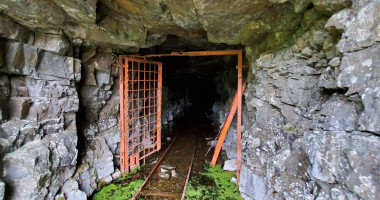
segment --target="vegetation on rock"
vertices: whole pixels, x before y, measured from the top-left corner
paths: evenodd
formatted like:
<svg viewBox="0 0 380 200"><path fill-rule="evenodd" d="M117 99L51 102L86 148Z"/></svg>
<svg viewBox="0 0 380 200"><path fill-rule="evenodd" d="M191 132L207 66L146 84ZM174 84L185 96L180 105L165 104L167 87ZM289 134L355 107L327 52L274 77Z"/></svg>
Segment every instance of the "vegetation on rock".
<svg viewBox="0 0 380 200"><path fill-rule="evenodd" d="M235 172L230 172L224 171L220 165L216 165L215 167L205 167L205 172L201 173L203 174L193 176L190 180L186 192L186 198L189 199L216 199L240 200L242 199L238 190L238 187L230 180L235 176Z"/></svg>

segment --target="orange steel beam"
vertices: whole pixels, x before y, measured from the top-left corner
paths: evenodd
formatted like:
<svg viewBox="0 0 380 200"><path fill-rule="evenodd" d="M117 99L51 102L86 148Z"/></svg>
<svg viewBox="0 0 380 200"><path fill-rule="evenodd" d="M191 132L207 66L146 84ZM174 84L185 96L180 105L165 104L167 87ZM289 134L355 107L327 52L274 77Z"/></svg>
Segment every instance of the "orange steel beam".
<svg viewBox="0 0 380 200"><path fill-rule="evenodd" d="M120 99L119 97L120 103L120 125L121 133L120 152L120 163L121 173L125 174L124 161L124 155L125 151L124 148L124 86L124 82L123 69L124 69L122 60L123 59L119 58L119 76L120 82L119 87L119 91Z"/></svg>
<svg viewBox="0 0 380 200"><path fill-rule="evenodd" d="M130 57L145 58L152 57L179 56L212 56L231 55L237 55L242 54L242 50L221 50L219 51L202 51L184 52L172 52L169 54L159 54L141 55L127 55Z"/></svg>
<svg viewBox="0 0 380 200"><path fill-rule="evenodd" d="M223 125L220 136L216 145L213 157L211 162L211 166L215 166L217 159L219 155L224 141L228 130L232 122L234 116L236 112L238 105L238 91L236 91L233 101L231 105L231 108L227 118L226 119ZM246 84L244 83L243 85L242 92L244 92L246 88Z"/></svg>
<svg viewBox="0 0 380 200"><path fill-rule="evenodd" d="M238 102L237 121L237 162L236 160L237 168L237 183L241 182L240 181L241 163L241 125L242 121L241 117L242 111L242 79L242 53L238 54Z"/></svg>
<svg viewBox="0 0 380 200"><path fill-rule="evenodd" d="M158 104L157 111L157 150L160 150L161 148L161 113L162 95L162 63L159 63L158 66L158 83L157 94L158 98L157 103Z"/></svg>

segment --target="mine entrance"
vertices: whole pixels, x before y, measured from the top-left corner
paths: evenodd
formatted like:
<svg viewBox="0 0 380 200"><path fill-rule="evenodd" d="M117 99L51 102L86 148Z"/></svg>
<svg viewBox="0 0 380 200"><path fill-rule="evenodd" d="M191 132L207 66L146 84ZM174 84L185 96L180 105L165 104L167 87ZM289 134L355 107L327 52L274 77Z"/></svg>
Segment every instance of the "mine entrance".
<svg viewBox="0 0 380 200"><path fill-rule="evenodd" d="M121 132L121 172L127 173L136 166L139 165L139 161L147 156L160 149L161 143L160 139L161 121L161 111L162 63L153 61L145 60L150 58L157 57L188 56L213 56L236 55L238 58L237 66L238 74L237 80L238 85L236 94L237 98L237 164L238 168L237 173L238 182L240 177L241 161L241 124L242 80L242 50L227 50L225 51L208 51L186 52L179 53L175 52L168 54L159 54L140 56L120 56L120 84L120 88ZM144 80L145 76L136 78L135 72L137 72L137 76L144 70L146 65L153 66L157 66L157 72L152 72L158 76L154 81L157 81L157 87L150 87L152 94L148 93L149 98L157 98L157 101L153 101L153 104L148 103L149 107L157 108L157 112L153 112L153 119L148 119L148 132L145 128L145 120L146 116L151 116L151 112L148 108L148 112L145 111L146 103L145 96L140 95L141 90L140 83L148 82L151 80ZM215 148L214 158L218 156L224 139L223 135ZM150 145L156 145L152 149ZM136 89L138 93L133 93ZM144 92L147 89L143 87ZM138 83L134 83L136 79ZM153 123L153 127L149 127ZM215 164L215 161L210 164ZM154 140L148 139L146 138L151 138Z"/></svg>

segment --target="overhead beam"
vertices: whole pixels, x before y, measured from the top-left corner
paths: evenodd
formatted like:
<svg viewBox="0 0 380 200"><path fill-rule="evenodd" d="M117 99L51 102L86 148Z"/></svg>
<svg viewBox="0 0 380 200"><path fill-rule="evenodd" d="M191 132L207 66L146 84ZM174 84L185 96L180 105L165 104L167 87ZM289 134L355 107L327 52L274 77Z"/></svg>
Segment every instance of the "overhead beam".
<svg viewBox="0 0 380 200"><path fill-rule="evenodd" d="M213 56L232 55L237 55L242 54L242 50L220 50L216 51L201 51L183 52L172 52L169 54L159 54L141 55L128 55L128 57L144 58L155 57L169 57L174 56L178 57L183 56Z"/></svg>

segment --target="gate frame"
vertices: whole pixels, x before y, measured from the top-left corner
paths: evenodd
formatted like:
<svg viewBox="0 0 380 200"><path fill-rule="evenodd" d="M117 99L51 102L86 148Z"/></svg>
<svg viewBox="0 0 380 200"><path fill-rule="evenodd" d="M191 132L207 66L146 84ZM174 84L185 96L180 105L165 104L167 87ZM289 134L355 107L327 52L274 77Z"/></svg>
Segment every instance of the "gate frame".
<svg viewBox="0 0 380 200"><path fill-rule="evenodd" d="M129 168L133 166L129 165L131 159L134 159L133 162L138 165L141 159L144 159L144 163L146 157L161 149L161 115L162 93L162 62L153 61L142 59L136 58L126 55L119 55L119 83L120 117L120 135L121 139L120 144L120 170L122 174L129 173ZM157 79L157 97L153 97L157 99L157 126L156 141L157 145L156 149L143 156L143 158L135 158L135 156L131 157L129 156L129 152L128 141L125 141L125 139L129 140L128 121L128 115L129 110L124 108L125 106L129 106L128 85L124 84L129 81L128 76L128 63L130 60L132 63L132 72L133 70L133 62L144 63L144 70L145 68L145 64L152 64L157 65L157 70L158 74ZM144 82L144 91L145 89L145 79ZM145 71L143 71L145 78ZM136 90L140 93L139 89ZM126 131L128 136L125 135ZM139 69L137 73L140 73ZM138 81L142 81L139 78ZM140 153L138 150L138 156ZM132 85L132 90L134 90L133 87ZM138 64L138 69L140 66Z"/></svg>
<svg viewBox="0 0 380 200"><path fill-rule="evenodd" d="M241 116L242 112L242 78L243 80L242 73L243 64L242 58L243 50L220 50L218 51L203 51L181 52L172 52L169 54L162 54L138 55L130 55L127 57L132 57L144 59L154 57L167 57L178 56L176 57L183 56L220 56L233 55L237 55L238 59L236 67L238 71L238 75L237 77L238 81L237 88L238 99L237 118L237 162L236 160L237 168L237 183L241 182L240 181L241 167L241 128L242 120ZM219 155L223 142L216 146L213 158L214 162L211 163L211 166L214 166L217 158Z"/></svg>

